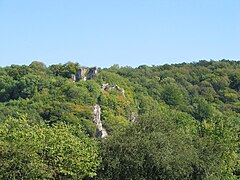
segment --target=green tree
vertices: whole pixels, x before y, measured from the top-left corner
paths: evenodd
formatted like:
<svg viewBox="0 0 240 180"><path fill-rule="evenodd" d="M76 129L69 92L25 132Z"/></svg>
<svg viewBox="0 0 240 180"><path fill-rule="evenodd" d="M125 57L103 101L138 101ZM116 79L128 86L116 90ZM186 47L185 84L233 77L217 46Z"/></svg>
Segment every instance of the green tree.
<svg viewBox="0 0 240 180"><path fill-rule="evenodd" d="M196 141L198 144L199 157L201 158L202 162L201 164L202 178L207 179L235 179L234 170L236 168L238 157L237 153L239 140L238 141L237 130L234 121L230 118L222 116L216 116L209 119L204 120L203 122L199 123L199 131L200 139Z"/></svg>
<svg viewBox="0 0 240 180"><path fill-rule="evenodd" d="M175 84L171 83L173 84L168 84L164 85L164 88L162 92L162 97L165 102L169 105L176 106L181 104L185 104L186 103L186 99L185 99L183 91Z"/></svg>
<svg viewBox="0 0 240 180"><path fill-rule="evenodd" d="M3 179L75 179L81 179L85 177L92 177L96 175L96 170L100 164L100 159L96 142L85 135L80 126L69 126L63 123L56 124L52 127L41 125L37 125L29 124L24 117L20 119L15 119L11 118L0 124L0 163L5 165L0 167L0 178Z"/></svg>
<svg viewBox="0 0 240 180"><path fill-rule="evenodd" d="M165 115L157 113L158 114L145 115L138 118L135 123L123 132L117 133L103 141L104 145L103 154L103 159L104 165L103 169L99 174L99 179L172 179L187 179L194 178L194 175L198 169L196 169L198 162L197 152L191 141L191 137L183 132L178 130L174 121L173 121Z"/></svg>

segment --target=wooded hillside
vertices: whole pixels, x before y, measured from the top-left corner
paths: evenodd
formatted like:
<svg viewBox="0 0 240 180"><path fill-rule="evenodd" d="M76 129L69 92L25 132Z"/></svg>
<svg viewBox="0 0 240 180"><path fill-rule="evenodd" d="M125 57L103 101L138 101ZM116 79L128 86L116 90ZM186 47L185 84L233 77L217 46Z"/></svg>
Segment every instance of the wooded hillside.
<svg viewBox="0 0 240 180"><path fill-rule="evenodd" d="M136 68L114 65L109 68L91 68L83 67L76 63L69 62L65 64L52 65L48 67L40 62L33 62L28 66L13 65L0 68L0 179L133 179L235 179L240 178L239 144L240 124L240 62L227 60L209 62L203 60L196 63L187 63L157 66L150 66L142 65ZM96 113L95 104L100 106ZM106 130L106 136L102 135Z"/></svg>

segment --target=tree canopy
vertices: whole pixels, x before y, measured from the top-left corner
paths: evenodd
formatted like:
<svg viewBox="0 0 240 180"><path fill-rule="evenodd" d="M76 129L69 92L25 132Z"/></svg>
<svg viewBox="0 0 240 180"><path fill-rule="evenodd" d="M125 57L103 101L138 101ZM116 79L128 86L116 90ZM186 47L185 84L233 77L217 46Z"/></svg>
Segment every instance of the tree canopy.
<svg viewBox="0 0 240 180"><path fill-rule="evenodd" d="M90 76L90 80L81 79L77 82L71 78L77 75L81 66L77 63L68 62L64 64L52 65L48 67L41 62L34 61L29 66L25 65L21 66L15 65L0 68L0 179L236 179L240 178L240 151L239 146L240 128L240 62L227 60L215 61L207 61L203 60L198 62L156 66L122 67L116 64L109 68L97 68L97 76ZM107 132L108 136L103 139L98 139L99 130L97 124L93 120L95 115L93 107L97 104L101 107L101 125Z"/></svg>

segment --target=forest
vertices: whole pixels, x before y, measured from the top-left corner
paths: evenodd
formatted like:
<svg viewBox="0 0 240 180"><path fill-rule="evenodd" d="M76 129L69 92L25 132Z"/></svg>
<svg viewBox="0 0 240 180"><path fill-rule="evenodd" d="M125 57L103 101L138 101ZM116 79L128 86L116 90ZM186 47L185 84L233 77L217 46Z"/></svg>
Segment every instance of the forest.
<svg viewBox="0 0 240 180"><path fill-rule="evenodd" d="M141 65L135 68L127 66L122 67L116 64L108 68L97 68L83 67L79 63L71 62L47 66L41 62L35 61L28 65L13 65L0 68L0 179L70 179L121 180L128 179L136 180L145 179L149 180L164 179L168 180L183 179L232 180L240 178L240 61L228 60L211 61L201 60L197 62L146 66L148 65Z"/></svg>

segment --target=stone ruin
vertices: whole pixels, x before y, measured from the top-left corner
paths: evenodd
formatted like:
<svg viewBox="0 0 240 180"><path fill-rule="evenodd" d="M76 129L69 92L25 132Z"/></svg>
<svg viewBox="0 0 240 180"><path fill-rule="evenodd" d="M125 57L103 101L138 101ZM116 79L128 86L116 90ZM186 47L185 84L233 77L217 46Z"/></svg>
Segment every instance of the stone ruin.
<svg viewBox="0 0 240 180"><path fill-rule="evenodd" d="M77 82L81 80L85 81L88 80L92 79L92 78L96 77L96 76L98 72L97 71L97 67L85 68L87 67L80 67L78 70L76 75L72 75L72 80L73 82Z"/></svg>

